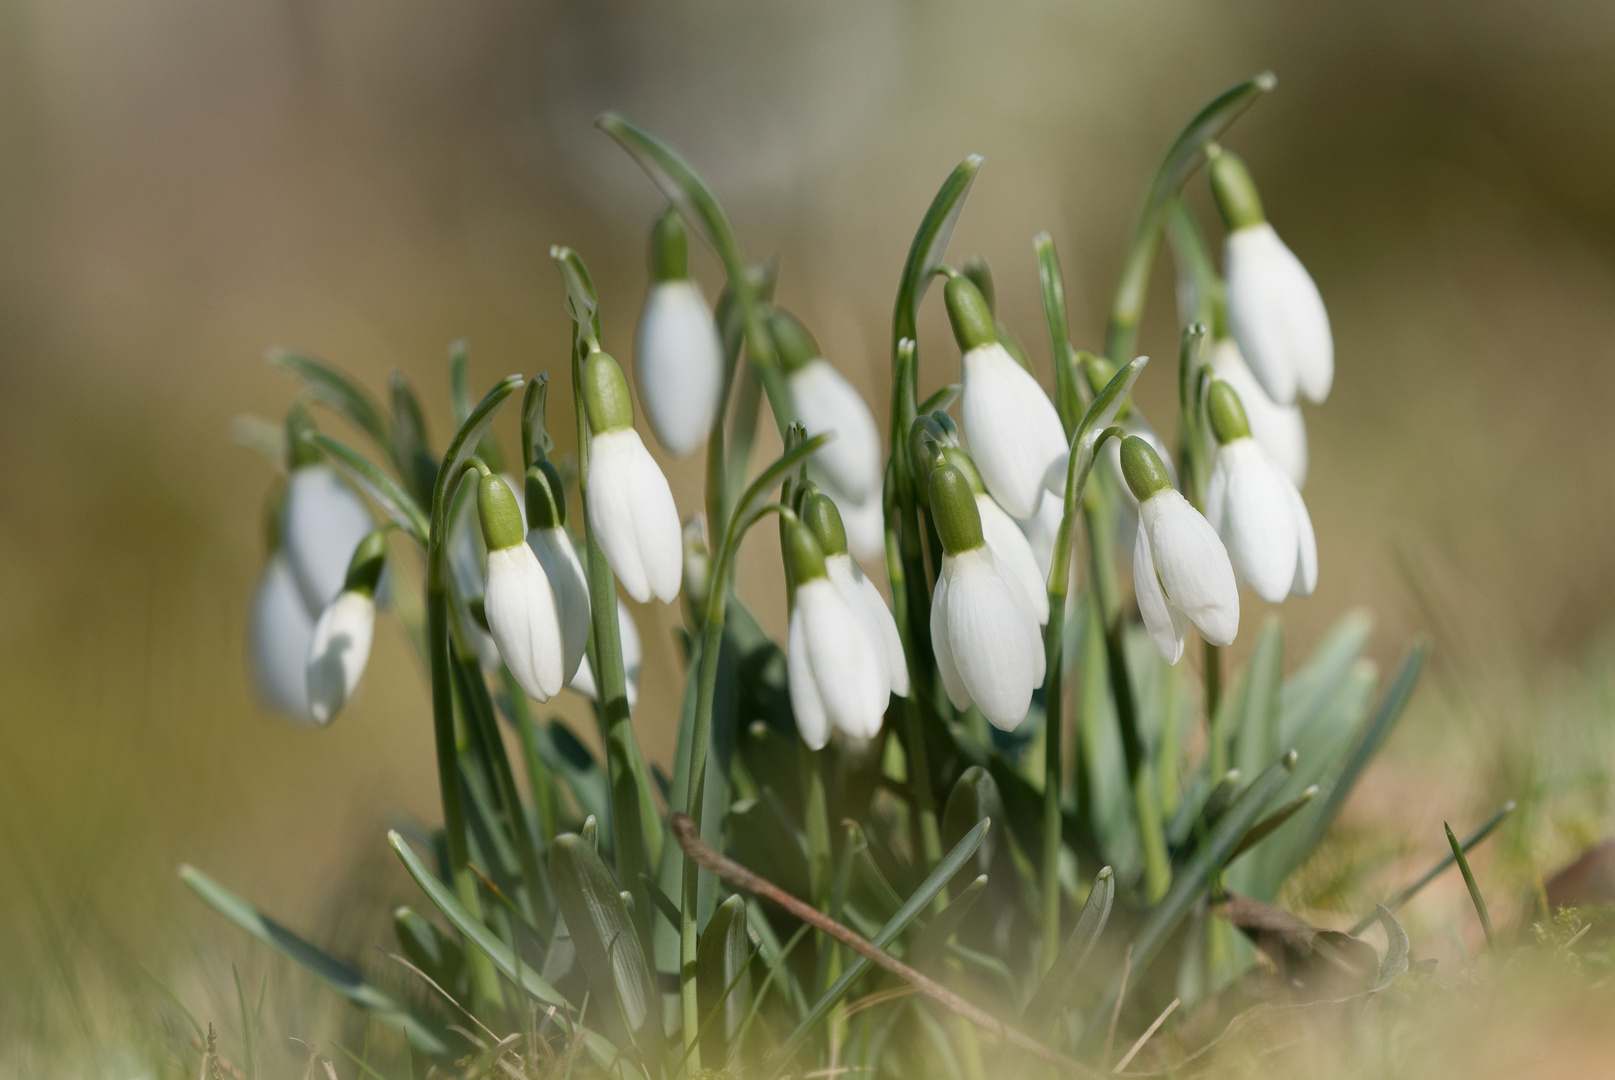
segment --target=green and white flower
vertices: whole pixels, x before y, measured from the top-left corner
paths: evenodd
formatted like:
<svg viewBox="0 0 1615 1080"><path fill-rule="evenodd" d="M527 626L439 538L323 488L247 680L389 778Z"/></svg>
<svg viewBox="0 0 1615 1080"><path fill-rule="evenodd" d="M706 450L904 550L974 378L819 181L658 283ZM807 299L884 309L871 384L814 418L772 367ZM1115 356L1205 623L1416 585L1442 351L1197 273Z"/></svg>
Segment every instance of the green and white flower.
<svg viewBox="0 0 1615 1080"><path fill-rule="evenodd" d="M863 618L869 637L881 646L876 652L891 694L901 697L908 697L910 684L903 646L893 616L875 586L858 568L849 551L848 535L836 505L826 494L815 491L802 501L802 519L820 545L828 578L848 604Z"/></svg>
<svg viewBox="0 0 1615 1080"><path fill-rule="evenodd" d="M1211 645L1230 645L1237 635L1239 616L1238 589L1229 556L1212 525L1170 484L1163 462L1149 443L1134 435L1122 441L1121 459L1126 482L1139 502L1139 526L1134 548L1133 567L1136 598L1152 643L1170 664L1181 659L1188 630L1192 624Z"/></svg>
<svg viewBox="0 0 1615 1080"><path fill-rule="evenodd" d="M1299 404L1279 405L1270 398L1245 361L1237 343L1228 337L1213 343L1209 351L1209 362L1215 374L1234 390L1243 406L1252 436L1284 471L1298 488L1304 485L1308 467L1308 450L1305 423Z"/></svg>
<svg viewBox="0 0 1615 1080"><path fill-rule="evenodd" d="M319 615L341 590L353 550L373 526L373 518L363 500L322 458L319 451L302 436L312 429L312 422L303 408L294 406L287 421L290 470L282 519L281 547L311 618Z"/></svg>
<svg viewBox="0 0 1615 1080"><path fill-rule="evenodd" d="M551 583L532 548L526 542L526 530L515 498L508 484L499 475L487 474L478 483L478 512L488 550L483 604L488 627L500 655L524 693L541 703L558 694L566 682L565 648L559 610Z"/></svg>
<svg viewBox="0 0 1615 1080"><path fill-rule="evenodd" d="M880 505L884 458L878 429L868 405L849 381L823 357L820 347L805 326L786 310L774 309L768 324L785 377L794 411L809 436L832 431L835 437L814 454L811 469L820 484L841 502L856 506Z"/></svg>
<svg viewBox="0 0 1615 1080"><path fill-rule="evenodd" d="M586 653L591 623L591 610L586 575L576 549L566 529L565 494L559 475L547 460L540 460L527 471L525 508L528 530L526 539L550 583L556 605L563 649L562 669L565 683L573 682Z"/></svg>
<svg viewBox="0 0 1615 1080"><path fill-rule="evenodd" d="M970 485L974 495L985 541L1024 589L1040 625L1047 623L1049 612L1046 584L1047 570L1042 569L1030 541L1020 525L1004 511L986 490L972 459L962 451L948 447L944 452L946 460L960 470ZM1045 490L1040 507L1053 495ZM1057 511L1063 513L1063 503L1055 499Z"/></svg>
<svg viewBox="0 0 1615 1080"><path fill-rule="evenodd" d="M636 333L634 359L640 400L656 438L671 453L682 457L705 441L721 402L724 365L721 342L714 318L701 289L688 275L687 242L684 224L676 209L670 208L657 221L652 232L651 255L652 277Z"/></svg>
<svg viewBox="0 0 1615 1080"><path fill-rule="evenodd" d="M311 718L322 727L332 722L354 693L368 663L373 640L376 610L375 592L386 561L386 532L380 530L369 533L354 550L341 591L322 613L314 627L306 662L306 679Z"/></svg>

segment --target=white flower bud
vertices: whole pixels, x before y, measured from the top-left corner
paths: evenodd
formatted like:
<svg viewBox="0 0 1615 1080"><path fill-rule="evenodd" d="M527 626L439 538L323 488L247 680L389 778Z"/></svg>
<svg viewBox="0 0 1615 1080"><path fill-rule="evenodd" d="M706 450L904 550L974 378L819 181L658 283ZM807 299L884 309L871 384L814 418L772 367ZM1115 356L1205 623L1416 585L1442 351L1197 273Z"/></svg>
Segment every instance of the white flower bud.
<svg viewBox="0 0 1615 1080"><path fill-rule="evenodd" d="M826 574L848 605L862 617L868 637L880 646L875 652L892 695L908 697L910 685L902 643L893 617L876 587L856 566L850 554L826 554L825 561Z"/></svg>
<svg viewBox="0 0 1615 1080"><path fill-rule="evenodd" d="M556 695L565 684L562 633L553 590L533 550L524 543L491 551L487 557L487 572L484 596L484 609L492 638L511 673L526 694L541 703Z"/></svg>
<svg viewBox="0 0 1615 1080"><path fill-rule="evenodd" d="M562 643L564 683L572 683L586 652L591 625L591 608L585 572L576 550L564 527L529 529L526 542L537 558L550 584L556 605Z"/></svg>
<svg viewBox="0 0 1615 1080"><path fill-rule="evenodd" d="M939 670L950 701L961 711L974 703L995 727L1013 731L1024 719L1034 690L1044 683L1045 657L1037 619L1023 585L986 543L974 548L945 556L932 598L930 629Z"/></svg>
<svg viewBox="0 0 1615 1080"><path fill-rule="evenodd" d="M1265 220L1233 231L1226 238L1227 309L1230 330L1250 368L1272 401L1283 406L1293 404L1298 392L1314 402L1322 402L1330 392L1334 371L1334 349L1328 316L1317 287L1302 264Z"/></svg>
<svg viewBox="0 0 1615 1080"><path fill-rule="evenodd" d="M642 642L629 608L619 599L617 603L617 616L626 682L627 701L631 710L637 705L638 687L643 660ZM591 701L597 700L598 692L587 657L585 656L569 684L569 688Z"/></svg>
<svg viewBox="0 0 1615 1080"><path fill-rule="evenodd" d="M684 278L654 281L648 289L636 336L634 360L640 401L657 440L672 454L681 456L692 451L707 438L721 400L724 363L718 329L698 283Z"/></svg>
<svg viewBox="0 0 1615 1080"><path fill-rule="evenodd" d="M1308 450L1305 424L1300 405L1277 405L1251 372L1233 339L1222 339L1212 344L1208 360L1218 378L1228 383L1238 395L1247 417L1251 434L1280 466L1298 488L1304 485L1308 467Z"/></svg>
<svg viewBox="0 0 1615 1080"><path fill-rule="evenodd" d="M325 463L301 464L291 472L288 482L282 529L282 549L311 619L324 610L341 590L351 556L358 543L372 528L372 516L360 496Z"/></svg>
<svg viewBox="0 0 1615 1080"><path fill-rule="evenodd" d="M879 732L891 690L882 641L871 637L865 617L853 608L823 573L798 584L790 622L787 649L788 688L794 715L804 742L814 751L824 748L832 725L854 738L869 739Z"/></svg>
<svg viewBox="0 0 1615 1080"><path fill-rule="evenodd" d="M355 590L345 590L326 608L315 625L306 662L306 675L311 717L321 727L331 723L353 694L366 667L371 649L375 622L375 603L371 593Z"/></svg>
<svg viewBox="0 0 1615 1080"><path fill-rule="evenodd" d="M635 430L630 427L597 432L590 441L587 505L591 529L626 592L637 602L645 603L653 596L668 604L678 596L682 573L682 540L677 510L668 483Z"/></svg>
<svg viewBox="0 0 1615 1080"><path fill-rule="evenodd" d="M261 573L252 597L248 618L248 661L256 694L264 706L300 723L308 723L312 718L309 705L307 663L314 625L283 552L278 550L270 556Z"/></svg>
<svg viewBox="0 0 1615 1080"><path fill-rule="evenodd" d="M1221 446L1207 488L1207 518L1223 541L1236 574L1269 603L1279 603L1288 595L1307 596L1315 589L1317 570L1316 540L1305 504L1293 483L1253 437L1245 437Z"/></svg>
<svg viewBox="0 0 1615 1080"><path fill-rule="evenodd" d="M879 433L871 411L857 390L826 360L818 356L786 376L794 410L809 436L832 431L835 436L813 456L814 471L824 479L826 489L854 503L879 506L882 484L883 458Z"/></svg>
<svg viewBox="0 0 1615 1080"><path fill-rule="evenodd" d="M976 494L976 500L985 541L1023 588L1040 625L1048 623L1049 610L1045 571L1040 570L1038 560L1025 534L1017 524L988 494ZM1045 499L1053 497L1045 493Z"/></svg>
<svg viewBox="0 0 1615 1080"><path fill-rule="evenodd" d="M1069 450L1057 412L1039 383L996 341L970 349L963 357L962 428L969 449L989 493L1013 518L1028 519L1037 512L1047 476L1064 471L1056 468Z"/></svg>

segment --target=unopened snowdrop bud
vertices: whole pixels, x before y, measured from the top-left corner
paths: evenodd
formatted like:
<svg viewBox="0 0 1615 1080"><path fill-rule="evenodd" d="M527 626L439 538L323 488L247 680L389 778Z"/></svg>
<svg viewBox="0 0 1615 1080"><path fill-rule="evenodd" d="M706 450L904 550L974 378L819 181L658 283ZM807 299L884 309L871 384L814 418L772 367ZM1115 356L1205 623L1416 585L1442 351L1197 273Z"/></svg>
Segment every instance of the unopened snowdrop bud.
<svg viewBox="0 0 1615 1080"><path fill-rule="evenodd" d="M908 696L910 686L903 647L893 617L875 586L858 568L849 552L848 537L839 511L832 499L821 492L812 492L803 500L800 517L819 544L824 556L826 575L850 607L861 616L869 639L878 645L877 656L890 692L900 697Z"/></svg>
<svg viewBox="0 0 1615 1080"><path fill-rule="evenodd" d="M535 552L526 542L526 527L511 488L496 473L481 477L478 488L478 514L488 552L483 604L488 629L507 667L525 693L540 703L549 700L566 684L565 649L556 594Z"/></svg>
<svg viewBox="0 0 1615 1080"><path fill-rule="evenodd" d="M1305 483L1308 466L1308 450L1305 422L1299 405L1280 405L1273 402L1246 364L1238 345L1231 339L1225 338L1213 343L1209 353L1209 361L1214 373L1234 390L1243 406L1253 436L1286 473L1298 488Z"/></svg>
<svg viewBox="0 0 1615 1080"><path fill-rule="evenodd" d="M945 551L932 601L930 629L938 668L951 703L960 710L975 704L994 726L1010 731L1023 721L1034 690L1044 682L1044 653L1036 614L1021 583L985 541L979 509L967 479L959 469L945 463L932 471L929 483L930 511Z"/></svg>
<svg viewBox="0 0 1615 1080"><path fill-rule="evenodd" d="M248 614L248 662L257 697L264 706L289 718L306 724L311 718L308 693L307 662L314 625L283 551L278 549L278 519L276 523L276 544L261 573L253 593Z"/></svg>
<svg viewBox="0 0 1615 1080"><path fill-rule="evenodd" d="M972 489L980 518L984 540L1024 589L1040 624L1046 624L1049 610L1045 572L1040 570L1037 557L1026 534L986 491L974 464L966 452L949 447L943 451L943 458L963 474ZM1045 491L1044 498L1052 497Z"/></svg>
<svg viewBox="0 0 1615 1080"><path fill-rule="evenodd" d="M1046 479L1069 450L1058 415L1042 386L998 343L992 314L976 285L963 276L954 276L946 284L945 297L950 322L962 353L962 428L972 456L990 494L1011 516L1025 520L1036 513Z"/></svg>
<svg viewBox="0 0 1615 1080"><path fill-rule="evenodd" d="M1235 573L1267 601L1278 604L1287 595L1308 596L1316 586L1317 568L1316 539L1305 504L1292 481L1254 438L1239 398L1226 382L1212 382L1208 404L1212 428L1220 446L1207 487L1206 516L1224 542Z"/></svg>
<svg viewBox="0 0 1615 1080"><path fill-rule="evenodd" d="M324 726L332 721L352 696L365 669L372 646L375 618L375 589L386 564L386 531L379 530L368 533L353 553L341 592L326 608L315 625L306 662L306 674L311 716L317 725Z"/></svg>
<svg viewBox="0 0 1615 1080"><path fill-rule="evenodd" d="M878 734L891 691L884 644L868 627L868 617L852 605L828 577L825 554L809 529L798 522L787 528L786 553L796 585L786 650L788 686L793 713L804 742L814 751L824 748L832 726L859 740Z"/></svg>
<svg viewBox="0 0 1615 1080"><path fill-rule="evenodd" d="M636 707L639 681L643 662L643 646L635 623L628 606L618 598L617 603L617 618L626 685L626 697L630 710ZM598 693L589 663L585 656L569 685L569 689L592 701L596 700Z"/></svg>
<svg viewBox="0 0 1615 1080"><path fill-rule="evenodd" d="M1127 484L1139 502L1139 523L1133 558L1135 592L1149 636L1165 660L1174 664L1181 658L1189 626L1193 625L1210 644L1230 645L1238 630L1238 590L1228 556L1214 529L1170 483L1164 464L1147 441L1130 435L1122 441L1121 462Z"/></svg>
<svg viewBox="0 0 1615 1080"><path fill-rule="evenodd" d="M642 604L654 596L669 604L678 596L682 566L682 549L677 511L668 483L632 425L633 414L626 381L616 361L603 352L595 352L583 363L584 398L591 434L586 497L589 524L615 574L631 597Z"/></svg>
<svg viewBox="0 0 1615 1080"><path fill-rule="evenodd" d="M651 256L653 279L647 291L635 341L635 370L642 404L656 438L672 454L683 455L693 450L706 438L720 406L724 365L720 337L711 311L698 284L687 273L687 239L681 215L671 206L657 221L652 231Z"/></svg>
<svg viewBox="0 0 1615 1080"><path fill-rule="evenodd" d="M586 651L591 625L590 601L584 568L565 527L565 495L559 475L549 460L542 459L528 468L526 480L527 541L550 583L556 606L562 640L564 681L570 684Z"/></svg>
<svg viewBox="0 0 1615 1080"><path fill-rule="evenodd" d="M826 360L811 333L795 316L779 308L770 315L769 328L786 380L794 410L809 436L833 431L835 437L813 454L814 473L829 487L852 502L860 504L879 499L882 483L883 457L878 429L867 404L850 382Z"/></svg>
<svg viewBox="0 0 1615 1080"><path fill-rule="evenodd" d="M1211 157L1209 170L1214 198L1227 228L1225 267L1229 327L1252 371L1274 403L1292 405L1298 392L1316 403L1326 399L1334 376L1334 347L1327 312L1317 288L1306 269L1267 222L1255 185L1244 163L1233 153L1219 149Z"/></svg>
<svg viewBox="0 0 1615 1080"><path fill-rule="evenodd" d="M324 461L318 449L308 442L304 436L313 429L312 421L302 406L294 406L286 421L290 469L282 527L282 549L311 618L318 616L341 590L350 557L358 543L372 529L373 520L362 498Z"/></svg>

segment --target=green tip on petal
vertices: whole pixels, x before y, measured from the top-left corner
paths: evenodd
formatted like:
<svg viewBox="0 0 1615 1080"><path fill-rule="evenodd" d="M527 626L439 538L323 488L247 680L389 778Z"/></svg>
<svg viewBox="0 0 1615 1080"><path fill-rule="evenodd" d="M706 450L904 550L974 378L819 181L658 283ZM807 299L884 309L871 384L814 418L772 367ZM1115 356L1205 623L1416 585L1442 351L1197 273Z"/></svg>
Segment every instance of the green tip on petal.
<svg viewBox="0 0 1615 1080"><path fill-rule="evenodd" d="M633 410L626 379L618 363L605 352L595 352L586 359L583 366L583 392L588 420L593 432L599 433L630 428L633 422Z"/></svg>
<svg viewBox="0 0 1615 1080"><path fill-rule="evenodd" d="M688 245L687 234L682 217L676 207L670 206L658 218L652 228L650 261L653 279L658 282L681 280L688 278Z"/></svg>
<svg viewBox="0 0 1615 1080"><path fill-rule="evenodd" d="M800 515L803 522L812 533L825 557L848 554L848 545L844 525L838 509L830 497L818 491L812 491L804 498Z"/></svg>
<svg viewBox="0 0 1615 1080"><path fill-rule="evenodd" d="M990 312L996 312L996 293L992 273L985 257L980 255L972 255L966 259L959 272L973 283L981 294Z"/></svg>
<svg viewBox="0 0 1615 1080"><path fill-rule="evenodd" d="M1156 452L1147 441L1136 436L1128 436L1122 440L1120 451L1122 470L1129 487L1137 499L1141 502L1172 486L1164 465Z"/></svg>
<svg viewBox="0 0 1615 1080"><path fill-rule="evenodd" d="M945 304L953 331L962 353L997 342L997 328L991 308L975 283L961 274L950 278L944 289Z"/></svg>
<svg viewBox="0 0 1615 1080"><path fill-rule="evenodd" d="M785 309L775 308L769 317L769 329L780 363L786 372L793 372L822 357L822 352L813 335L799 319Z"/></svg>
<svg viewBox="0 0 1615 1080"><path fill-rule="evenodd" d="M931 472L929 483L930 512L946 554L955 555L980 547L984 542L980 515L971 486L962 472L952 464L941 464Z"/></svg>
<svg viewBox="0 0 1615 1080"><path fill-rule="evenodd" d="M508 485L499 475L490 473L479 478L478 509L486 547L491 551L515 547L525 542L526 530L518 503Z"/></svg>
<svg viewBox="0 0 1615 1080"><path fill-rule="evenodd" d="M566 517L565 489L559 474L551 462L546 459L540 459L527 469L525 485L528 525L529 529L547 529L565 526Z"/></svg>
<svg viewBox="0 0 1615 1080"><path fill-rule="evenodd" d="M306 438L317 430L309 411L299 403L292 406L286 417L286 435L288 466L291 470L319 463L322 457L321 451Z"/></svg>
<svg viewBox="0 0 1615 1080"><path fill-rule="evenodd" d="M1237 155L1219 148L1211 155L1209 172L1213 195L1226 227L1230 232L1254 225L1262 224L1266 219L1254 181L1247 167Z"/></svg>
<svg viewBox="0 0 1615 1080"><path fill-rule="evenodd" d="M1219 443L1226 444L1242 438L1250 437L1251 432L1246 414L1237 394L1229 384L1221 380L1215 380L1211 385L1208 398L1208 410L1213 431Z"/></svg>
<svg viewBox="0 0 1615 1080"><path fill-rule="evenodd" d="M356 592L373 597L376 586L385 567L387 552L386 529L378 529L367 534L360 542L351 558L342 590L349 592Z"/></svg>
<svg viewBox="0 0 1615 1080"><path fill-rule="evenodd" d="M978 496L986 493L985 485L973 460L968 453L957 447L949 446L942 449L941 454L946 463L958 469L965 478L973 494Z"/></svg>
<svg viewBox="0 0 1615 1080"><path fill-rule="evenodd" d="M790 525L787 532L786 553L793 579L798 586L813 579L826 577L825 562L825 553L809 528L798 522Z"/></svg>

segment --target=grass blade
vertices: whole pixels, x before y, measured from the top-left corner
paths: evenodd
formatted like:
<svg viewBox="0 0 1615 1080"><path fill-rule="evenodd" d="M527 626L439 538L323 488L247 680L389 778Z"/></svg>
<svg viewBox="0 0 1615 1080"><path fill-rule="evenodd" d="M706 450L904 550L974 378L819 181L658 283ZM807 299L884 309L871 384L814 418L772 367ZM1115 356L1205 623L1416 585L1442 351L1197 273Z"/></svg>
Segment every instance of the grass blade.
<svg viewBox="0 0 1615 1080"><path fill-rule="evenodd" d="M1458 865L1465 884L1478 915L1489 949L1495 952L1496 944L1493 928L1485 902L1470 868L1462 847L1448 824L1444 822L1443 827L1454 857Z"/></svg>
<svg viewBox="0 0 1615 1080"><path fill-rule="evenodd" d="M1441 873L1457 861L1451 853L1441 859L1422 876L1382 905L1394 913ZM1514 810L1518 804L1511 798L1460 844L1460 849L1466 853L1489 836ZM1356 923L1349 932L1353 936L1359 936L1379 915L1377 911L1371 912Z"/></svg>

